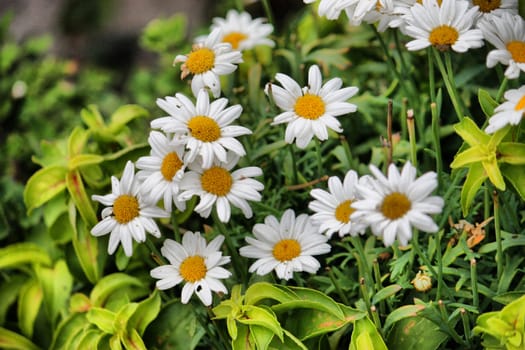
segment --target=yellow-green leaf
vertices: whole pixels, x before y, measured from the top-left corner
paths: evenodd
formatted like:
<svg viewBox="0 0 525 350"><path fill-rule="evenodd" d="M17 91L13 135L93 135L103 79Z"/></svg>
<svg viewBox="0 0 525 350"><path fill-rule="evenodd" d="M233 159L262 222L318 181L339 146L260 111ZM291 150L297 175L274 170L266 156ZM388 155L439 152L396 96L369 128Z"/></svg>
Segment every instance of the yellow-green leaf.
<svg viewBox="0 0 525 350"><path fill-rule="evenodd" d="M466 217L471 204L479 189L482 184L487 177L481 164L477 163L471 165L468 172L467 177L461 191L461 204L463 215Z"/></svg>
<svg viewBox="0 0 525 350"><path fill-rule="evenodd" d="M516 165L521 165L525 164L525 144L521 143L509 142L502 142L498 147L498 161L504 163Z"/></svg>
<svg viewBox="0 0 525 350"><path fill-rule="evenodd" d="M69 170L74 170L84 166L95 165L100 163L104 161L104 157L99 155L93 154L79 154L69 159L68 166Z"/></svg>
<svg viewBox="0 0 525 350"><path fill-rule="evenodd" d="M37 280L31 278L20 291L20 294L18 300L18 307L17 311L18 315L18 321L19 327L23 334L29 338L32 338L34 329L34 324L40 308L43 298L43 292Z"/></svg>
<svg viewBox="0 0 525 350"><path fill-rule="evenodd" d="M21 350L39 350L40 348L33 343L28 339L19 334L4 328L0 327L0 349Z"/></svg>
<svg viewBox="0 0 525 350"><path fill-rule="evenodd" d="M149 116L148 111L142 107L137 105L125 105L118 108L111 116L111 120L108 126L109 131L112 135L116 135L121 132L124 127L132 120L138 118L144 118Z"/></svg>
<svg viewBox="0 0 525 350"><path fill-rule="evenodd" d="M498 189L502 190L502 191L506 189L506 186L503 177L499 168L497 162L493 161L494 162L488 161L483 161L482 163L483 169L484 167L485 172L490 180Z"/></svg>
<svg viewBox="0 0 525 350"><path fill-rule="evenodd" d="M68 191L74 203L82 218L86 223L87 227L92 227L97 224L98 220L94 209L92 203L87 194L81 177L79 172L75 170L67 173L66 179L66 183Z"/></svg>
<svg viewBox="0 0 525 350"><path fill-rule="evenodd" d="M89 131L84 130L82 127L78 126L77 125L71 133L68 139L68 158L72 158L82 153L85 147L88 140L89 135Z"/></svg>
<svg viewBox="0 0 525 350"><path fill-rule="evenodd" d="M31 263L32 264L41 264L47 266L51 265L51 259L46 251L34 243L26 242L22 243L16 243L0 249L0 269L18 267L23 264Z"/></svg>
<svg viewBox="0 0 525 350"><path fill-rule="evenodd" d="M50 167L42 168L33 174L28 181L24 189L24 201L29 215L34 209L39 207L63 191L66 187L66 179L67 168L60 166L48 166Z"/></svg>
<svg viewBox="0 0 525 350"><path fill-rule="evenodd" d="M98 306L103 307L110 296L120 290L127 288L134 288L141 287L143 284L141 280L135 277L122 273L113 273L102 278L96 285L91 292L90 297L91 301L94 306Z"/></svg>
<svg viewBox="0 0 525 350"><path fill-rule="evenodd" d="M463 118L461 122L454 125L455 131L462 137L465 142L471 146L475 146L481 144L487 145L489 141L490 136L479 129L472 119L467 117Z"/></svg>
<svg viewBox="0 0 525 350"><path fill-rule="evenodd" d="M466 166L470 164L482 161L487 158L487 151L486 146L482 145L478 145L480 146L475 146L468 149L460 153L455 156L453 161L450 165L451 168L456 168Z"/></svg>
<svg viewBox="0 0 525 350"><path fill-rule="evenodd" d="M86 316L88 321L98 327L102 331L109 334L115 334L114 323L116 314L106 309L101 308L97 307L93 307L87 312Z"/></svg>

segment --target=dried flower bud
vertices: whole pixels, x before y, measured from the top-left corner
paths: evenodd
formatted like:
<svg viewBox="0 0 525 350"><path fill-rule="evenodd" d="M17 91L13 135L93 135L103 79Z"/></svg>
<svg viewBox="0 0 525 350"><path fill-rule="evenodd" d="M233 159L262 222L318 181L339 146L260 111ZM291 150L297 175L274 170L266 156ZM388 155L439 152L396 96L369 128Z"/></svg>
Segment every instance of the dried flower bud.
<svg viewBox="0 0 525 350"><path fill-rule="evenodd" d="M430 276L429 276L424 272L423 271L419 271L411 282L415 289L420 292L425 292L431 289L432 287L432 280Z"/></svg>

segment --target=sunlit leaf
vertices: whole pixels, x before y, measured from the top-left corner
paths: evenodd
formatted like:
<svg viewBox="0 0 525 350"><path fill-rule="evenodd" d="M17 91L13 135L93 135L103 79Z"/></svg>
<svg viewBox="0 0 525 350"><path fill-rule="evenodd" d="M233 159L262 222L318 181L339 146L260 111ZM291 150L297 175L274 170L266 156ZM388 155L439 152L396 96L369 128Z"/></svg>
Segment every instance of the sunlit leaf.
<svg viewBox="0 0 525 350"><path fill-rule="evenodd" d="M29 215L34 209L39 207L66 189L66 178L67 168L60 166L51 166L49 167L43 168L34 173L28 181L24 189L24 201Z"/></svg>
<svg viewBox="0 0 525 350"><path fill-rule="evenodd" d="M34 329L34 325L43 299L43 292L37 280L31 278L20 291L20 294L18 300L18 308L17 310L19 327L23 334L29 338L32 338Z"/></svg>
<svg viewBox="0 0 525 350"><path fill-rule="evenodd" d="M19 350L40 350L40 348L33 343L28 339L19 334L4 328L0 326L0 348L4 349Z"/></svg>
<svg viewBox="0 0 525 350"><path fill-rule="evenodd" d="M51 265L51 259L46 251L36 244L28 242L24 242L22 243L16 243L0 249L0 269L17 267L23 264L41 264L47 266Z"/></svg>

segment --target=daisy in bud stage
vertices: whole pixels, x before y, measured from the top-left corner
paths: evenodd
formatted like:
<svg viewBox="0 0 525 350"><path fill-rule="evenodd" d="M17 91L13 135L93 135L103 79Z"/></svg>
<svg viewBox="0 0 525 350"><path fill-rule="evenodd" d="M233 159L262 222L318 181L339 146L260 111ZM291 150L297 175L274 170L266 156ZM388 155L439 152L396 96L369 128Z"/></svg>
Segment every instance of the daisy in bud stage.
<svg viewBox="0 0 525 350"><path fill-rule="evenodd" d="M231 209L230 204L240 209L246 218L251 218L253 214L252 210L247 201L261 201L261 196L260 191L264 190L264 185L258 181L250 177L262 176L262 170L258 167L248 167L231 171L238 162L239 156L229 153L227 162L215 162L209 167L202 167L197 161L189 166L190 170L185 175L181 183L181 193L178 200L188 201L192 196L197 195L200 199L199 203L194 210L205 218L209 217L214 205L216 208L218 217L221 222L228 222L231 215Z"/></svg>
<svg viewBox="0 0 525 350"><path fill-rule="evenodd" d="M184 173L185 166L182 160L184 155L184 145L171 142L171 139L159 131L152 131L149 136L148 142L151 147L150 156L140 157L136 163L136 167L140 169L137 173L137 178L143 182L142 187L143 194L149 197L150 201L156 203L163 197L164 208L169 212L172 212L172 202L181 211L185 209L185 202L181 202L177 198L179 191L179 185Z"/></svg>
<svg viewBox="0 0 525 350"><path fill-rule="evenodd" d="M494 67L498 62L508 66L504 74L509 79L515 79L519 77L521 71L525 71L525 20L519 15L514 15L507 13L503 13L499 16L491 16L478 22L478 26L482 31L485 39L496 48L489 52L486 59L486 64L488 68Z"/></svg>
<svg viewBox="0 0 525 350"><path fill-rule="evenodd" d="M293 209L289 209L284 212L280 222L273 216L267 216L263 224L257 224L252 228L255 238L249 237L245 238L248 245L240 248L240 255L249 258L259 259L249 267L249 272L255 272L259 275L265 275L275 270L278 278L288 280L292 278L294 272L302 272L314 273L320 268L320 263L313 256L328 253L331 249L330 245L326 243L329 238L320 233L317 225L313 224L308 215L302 214L296 217Z"/></svg>
<svg viewBox="0 0 525 350"><path fill-rule="evenodd" d="M438 196L429 196L438 185L436 172L428 172L416 179L416 168L408 161L400 173L394 164L389 165L387 178L376 166L370 164L370 169L375 179L371 179L365 183L356 186L361 199L351 204L355 211L351 216L351 220L359 220L370 226L373 234L382 238L385 246L391 246L397 238L402 246L407 245L412 236L412 227L427 232L436 232L438 227L429 215L441 213L444 203L443 199Z"/></svg>
<svg viewBox="0 0 525 350"><path fill-rule="evenodd" d="M313 222L320 225L319 230L324 233L330 238L334 232L338 232L339 236L342 237L349 234L353 236L364 233L367 226L361 223L352 221L349 216L356 210L351 207L352 203L357 200L357 195L355 187L358 182L358 177L355 171L351 170L346 173L343 183L337 176L330 177L328 181L329 192L319 189L314 189L309 193L316 199L309 203L309 208L316 213L311 216Z"/></svg>
<svg viewBox="0 0 525 350"><path fill-rule="evenodd" d="M328 139L328 127L338 133L342 132L341 124L335 117L357 111L357 106L346 101L358 92L358 87L349 87L341 88L343 81L339 78L333 78L322 85L322 77L318 65L310 66L308 74L308 87L301 88L289 75L278 73L275 78L283 87L268 83L265 89L265 93L273 98L277 106L285 111L275 117L272 125L287 123L285 138L286 143L293 143L295 138L298 147L304 149L315 135L321 141Z"/></svg>
<svg viewBox="0 0 525 350"><path fill-rule="evenodd" d="M156 283L156 287L161 290L169 289L184 281L184 286L182 289L181 301L184 305L188 303L194 292L206 307L212 304L212 292L228 294L228 292L224 284L219 280L231 277L231 273L221 266L230 262L230 256L222 256L220 248L224 240L224 236L220 235L207 244L201 233L189 231L183 234L182 244L170 239L166 239L161 250L161 254L169 261L169 265L163 265L152 269L150 273L151 277L159 279Z"/></svg>
<svg viewBox="0 0 525 350"><path fill-rule="evenodd" d="M427 47L432 46L436 47L439 51L447 51L451 49L457 52L465 52L472 48L478 48L484 45L482 32L478 29L472 28L476 19L478 12L477 7L469 7L468 1L464 0L443 0L440 5L437 0L423 0L422 4L416 3L411 7L409 12L405 15L406 27L406 34L416 39L405 44L409 51L420 50Z"/></svg>
<svg viewBox="0 0 525 350"><path fill-rule="evenodd" d="M177 55L175 59L175 63L183 62L181 69L181 80L191 74L193 77L191 83L191 88L196 97L200 89L209 87L214 97L218 97L221 92L221 88L219 76L229 74L236 70L238 64L243 61L241 51L233 50L231 44L220 41L223 36L221 28L215 28L206 39L201 42L195 43L190 54L184 55Z"/></svg>
<svg viewBox="0 0 525 350"><path fill-rule="evenodd" d="M522 86L518 89L507 90L504 95L506 101L494 109L494 115L491 116L489 120L489 125L486 127L485 132L491 134L495 132L509 124L512 125L518 125L521 121L525 113L525 86Z"/></svg>
<svg viewBox="0 0 525 350"><path fill-rule="evenodd" d="M245 156L244 146L234 137L251 134L250 130L244 127L230 124L241 116L242 108L239 104L226 108L228 102L227 98L220 98L210 103L208 93L202 88L197 96L195 105L183 94L177 93L174 98L169 96L164 99L157 99L157 105L170 115L156 119L151 122L151 128L160 129L166 133L175 133L175 142L184 143L187 151L183 160L186 164L193 162L199 155L202 160L204 167L210 167L215 158L222 162L226 161L226 150L229 150L240 156Z"/></svg>
<svg viewBox="0 0 525 350"><path fill-rule="evenodd" d="M128 161L125 167L122 177L120 181L114 176L111 177L112 189L112 193L102 196L93 194L92 199L108 206L102 210L102 220L91 229L91 234L98 237L110 233L108 249L108 254L114 254L120 242L127 257L132 256L133 246L133 240L140 243L145 241L147 232L158 238L161 234L159 229L154 219L169 217L169 213L155 206L155 204L145 200L140 191L139 182L134 173L134 166L132 162Z"/></svg>
<svg viewBox="0 0 525 350"><path fill-rule="evenodd" d="M273 47L275 43L267 37L273 32L273 27L270 23L265 23L266 19L264 18L259 18L253 19L249 13L245 12L238 12L234 10L229 10L225 18L217 17L213 19L212 31L217 29L217 28L221 30L222 34L220 41L230 43L232 48L235 50L246 50L254 48L255 46L262 45Z"/></svg>

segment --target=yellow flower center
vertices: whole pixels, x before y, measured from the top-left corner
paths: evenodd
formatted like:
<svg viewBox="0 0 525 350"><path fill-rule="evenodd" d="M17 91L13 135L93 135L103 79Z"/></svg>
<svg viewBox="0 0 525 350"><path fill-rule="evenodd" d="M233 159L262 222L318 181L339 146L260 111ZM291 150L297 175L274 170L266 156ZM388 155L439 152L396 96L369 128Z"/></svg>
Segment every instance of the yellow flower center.
<svg viewBox="0 0 525 350"><path fill-rule="evenodd" d="M186 258L181 264L179 270L180 275L185 279L183 280L194 283L202 279L206 276L207 270L204 258L200 256L196 255L192 256Z"/></svg>
<svg viewBox="0 0 525 350"><path fill-rule="evenodd" d="M325 104L323 100L319 96L310 94L306 94L298 98L295 104L294 109L297 115L306 119L315 120L322 116L325 112Z"/></svg>
<svg viewBox="0 0 525 350"><path fill-rule="evenodd" d="M403 194L398 192L393 192L385 197L381 205L380 209L385 217L391 220L395 220L402 217L409 211L411 207L411 203L409 199Z"/></svg>
<svg viewBox="0 0 525 350"><path fill-rule="evenodd" d="M298 241L294 239L284 239L275 244L273 251L273 255L276 260L283 262L291 260L296 257L300 255L301 251L301 247Z"/></svg>
<svg viewBox="0 0 525 350"><path fill-rule="evenodd" d="M166 155L163 160L161 166L161 173L163 176L165 180L170 181L172 180L177 171L181 169L183 163L175 152L171 152Z"/></svg>
<svg viewBox="0 0 525 350"><path fill-rule="evenodd" d="M518 63L525 63L525 42L519 41L512 41L507 44L507 50L511 53L512 57L513 60Z"/></svg>
<svg viewBox="0 0 525 350"><path fill-rule="evenodd" d="M355 211L355 209L351 207L352 202L351 200L347 200L338 205L335 211L335 216L337 220L341 222L346 223L350 222L350 218L351 214Z"/></svg>
<svg viewBox="0 0 525 350"><path fill-rule="evenodd" d="M209 117L205 116L195 116L189 120L188 124L188 128L192 136L197 139L204 142L211 142L215 141L221 137L221 131L219 126L215 120Z"/></svg>
<svg viewBox="0 0 525 350"><path fill-rule="evenodd" d="M223 38L223 42L230 43L233 49L238 49L240 42L244 40L248 37L246 34L239 32L233 32L226 34Z"/></svg>
<svg viewBox="0 0 525 350"><path fill-rule="evenodd" d="M501 0L473 0L473 4L479 6L479 11L486 13L488 13L500 7L501 5Z"/></svg>
<svg viewBox="0 0 525 350"><path fill-rule="evenodd" d="M521 97L521 98L518 102L514 108L515 111L517 111L521 110L525 108L525 95Z"/></svg>
<svg viewBox="0 0 525 350"><path fill-rule="evenodd" d="M193 51L189 54L185 64L187 68L191 73L196 74L201 74L210 70L214 67L215 58L215 54L211 49L204 47Z"/></svg>
<svg viewBox="0 0 525 350"><path fill-rule="evenodd" d="M444 51L448 50L450 46L454 44L458 40L459 34L456 29L447 25L442 25L435 28L431 31L429 38L429 42L434 46L440 50Z"/></svg>
<svg viewBox="0 0 525 350"><path fill-rule="evenodd" d="M225 169L221 167L215 166L211 168L204 171L201 177L201 184L203 189L208 192L218 196L223 196L229 193L232 185L232 178L229 172Z"/></svg>
<svg viewBox="0 0 525 350"><path fill-rule="evenodd" d="M114 216L116 221L121 224L125 224L129 222L135 218L139 216L139 204L137 198L133 196L129 195L121 195L113 202L113 210Z"/></svg>

